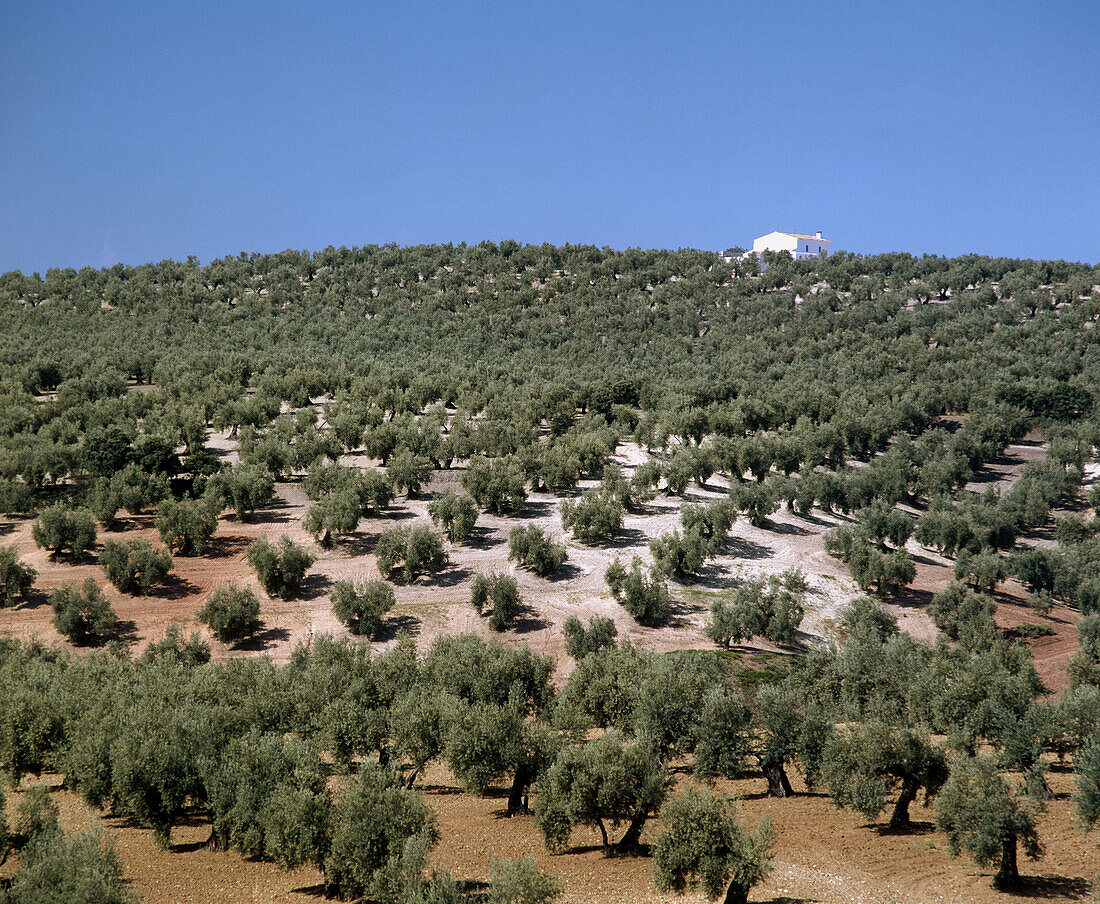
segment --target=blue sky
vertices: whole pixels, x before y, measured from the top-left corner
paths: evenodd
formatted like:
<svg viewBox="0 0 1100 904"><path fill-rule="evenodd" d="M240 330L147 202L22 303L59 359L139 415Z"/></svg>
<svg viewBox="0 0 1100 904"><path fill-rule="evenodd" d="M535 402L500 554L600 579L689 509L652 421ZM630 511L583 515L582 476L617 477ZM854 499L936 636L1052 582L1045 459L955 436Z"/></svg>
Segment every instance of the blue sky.
<svg viewBox="0 0 1100 904"><path fill-rule="evenodd" d="M781 2L736 3L486 2L0 2L0 270L129 263L333 245L501 240L649 247L725 248L774 230L823 231L838 247L865 253L890 251L1100 260L1100 76L1096 68L1097 6L1087 2Z"/></svg>

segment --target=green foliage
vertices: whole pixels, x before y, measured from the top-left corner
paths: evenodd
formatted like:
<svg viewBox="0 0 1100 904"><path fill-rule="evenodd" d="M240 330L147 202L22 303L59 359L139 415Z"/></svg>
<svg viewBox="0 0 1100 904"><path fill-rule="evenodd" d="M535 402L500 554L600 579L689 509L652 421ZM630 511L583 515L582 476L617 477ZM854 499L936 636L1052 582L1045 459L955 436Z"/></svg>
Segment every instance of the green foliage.
<svg viewBox="0 0 1100 904"><path fill-rule="evenodd" d="M310 508L303 526L317 540L323 542L332 534L350 534L356 529L362 515L360 498L351 487L328 492Z"/></svg>
<svg viewBox="0 0 1100 904"><path fill-rule="evenodd" d="M990 633L994 630L993 615L995 607L993 600L986 596L976 594L960 583L954 583L933 596L928 612L935 625L952 639L958 640L962 634L975 632Z"/></svg>
<svg viewBox="0 0 1100 904"><path fill-rule="evenodd" d="M644 574L641 560L635 555L632 560L630 569L625 568L617 558L608 567L605 573L605 580L613 596L631 615L640 624L647 626L655 626L663 621L671 604L671 598L666 585L659 577L651 572L648 577Z"/></svg>
<svg viewBox="0 0 1100 904"><path fill-rule="evenodd" d="M479 616L488 616L490 627L495 631L503 631L513 625L519 613L521 604L517 581L510 575L496 574L486 575L480 574L473 578L471 604Z"/></svg>
<svg viewBox="0 0 1100 904"><path fill-rule="evenodd" d="M257 539L249 549L248 558L266 591L270 594L286 599L295 595L300 588L306 573L314 562L313 556L302 547L290 540L286 535L282 535L276 545L271 545L263 538Z"/></svg>
<svg viewBox="0 0 1100 904"><path fill-rule="evenodd" d="M259 626L260 603L255 593L250 589L230 586L217 588L210 595L198 615L199 620L206 624L223 643L230 643L239 641L255 632Z"/></svg>
<svg viewBox="0 0 1100 904"><path fill-rule="evenodd" d="M947 835L951 853L956 856L963 851L969 854L979 866L987 866L999 861L999 868L993 880L994 887L1007 891L1019 885L1016 861L1017 846L1022 844L1027 855L1035 860L1043 854L1037 831L1034 805L1015 792L997 770L991 759L983 756L957 759L951 766L950 777L940 793L936 808L937 827Z"/></svg>
<svg viewBox="0 0 1100 904"><path fill-rule="evenodd" d="M409 497L418 495L423 484L429 479L431 472L431 463L428 458L422 455L417 455L407 449L403 449L390 460L386 470L387 476L395 488L399 490L404 489Z"/></svg>
<svg viewBox="0 0 1100 904"><path fill-rule="evenodd" d="M1091 831L1100 819L1100 741L1094 736L1081 752L1076 763L1077 780L1073 798L1078 816L1087 831Z"/></svg>
<svg viewBox="0 0 1100 904"><path fill-rule="evenodd" d="M837 805L853 809L868 819L874 819L885 809L889 795L897 790L898 796L890 822L891 829L903 829L909 826L908 807L919 791L924 790L926 800L935 795L947 778L947 766L942 751L932 745L927 737L910 729L896 729L879 722L871 722L830 734L824 746L823 779Z"/></svg>
<svg viewBox="0 0 1100 904"><path fill-rule="evenodd" d="M204 759L201 765L203 787L210 806L214 848L221 850L233 849L253 858L269 855L273 846L268 829L280 825L279 817L272 810L283 794L321 795L325 785L325 774L316 749L300 739L288 739L276 733L263 733L254 727L248 734L233 738L228 745Z"/></svg>
<svg viewBox="0 0 1100 904"><path fill-rule="evenodd" d="M92 513L85 509L73 510L59 504L44 509L32 527L32 535L37 545L57 555L67 549L76 560L82 558L85 552L94 545L96 537L95 519Z"/></svg>
<svg viewBox="0 0 1100 904"><path fill-rule="evenodd" d="M535 807L536 824L542 833L548 850L559 851L566 847L574 826L585 825L600 828L605 849L611 846L607 830L629 821L633 827L658 809L665 796L666 772L656 758L642 743L626 743L616 734L610 733L596 740L564 749L538 783Z"/></svg>
<svg viewBox="0 0 1100 904"><path fill-rule="evenodd" d="M217 513L208 500L183 500L165 499L158 507L156 524L162 540L173 554L185 556L201 556L217 527Z"/></svg>
<svg viewBox="0 0 1100 904"><path fill-rule="evenodd" d="M139 899L137 892L123 876L122 864L109 839L98 829L94 828L82 833L64 834L58 831L40 834L20 852L19 864L8 888L0 898L6 904L52 904L59 901L101 904L135 904Z"/></svg>
<svg viewBox="0 0 1100 904"><path fill-rule="evenodd" d="M609 541L615 537L623 527L624 507L616 487L605 479L597 488L587 491L575 502L568 500L561 503L561 518L563 528L571 531L575 539L581 542L591 544Z"/></svg>
<svg viewBox="0 0 1100 904"><path fill-rule="evenodd" d="M383 580L373 580L357 586L350 581L337 581L332 594L332 602L334 614L349 630L353 635L372 637L380 630L384 615L392 609L396 601L393 588Z"/></svg>
<svg viewBox="0 0 1100 904"><path fill-rule="evenodd" d="M576 615L570 615L562 625L567 653L578 662L590 653L596 653L613 646L618 632L613 620L609 617L593 615L585 626Z"/></svg>
<svg viewBox="0 0 1100 904"><path fill-rule="evenodd" d="M519 860L493 858L489 878L488 904L552 904L564 893L564 885L556 875L542 872L534 858L526 856Z"/></svg>
<svg viewBox="0 0 1100 904"><path fill-rule="evenodd" d="M903 547L884 552L863 526L856 529L841 527L829 532L825 538L825 548L827 552L839 558L848 565L853 579L862 590L885 596L896 592L913 581L915 574L915 566L909 554Z"/></svg>
<svg viewBox="0 0 1100 904"><path fill-rule="evenodd" d="M33 840L42 835L50 835L60 831L59 808L47 789L41 785L34 785L25 792L19 806L14 833L25 843Z"/></svg>
<svg viewBox="0 0 1100 904"><path fill-rule="evenodd" d="M477 506L471 497L463 494L455 494L452 490L448 490L428 504L428 512L433 521L443 529L451 543L461 543L469 536L478 518Z"/></svg>
<svg viewBox="0 0 1100 904"><path fill-rule="evenodd" d="M122 542L107 540L99 559L107 577L115 587L124 593L147 595L154 584L163 582L172 567L172 558L166 550L155 550L147 540L141 538Z"/></svg>
<svg viewBox="0 0 1100 904"><path fill-rule="evenodd" d="M15 546L0 547L0 608L13 606L17 597L26 600L38 573L34 568L21 562Z"/></svg>
<svg viewBox="0 0 1100 904"><path fill-rule="evenodd" d="M1008 576L1008 567L1005 559L992 550L986 549L972 555L965 552L959 555L954 568L955 580L964 580L977 590L989 593L993 591L998 583Z"/></svg>
<svg viewBox="0 0 1100 904"><path fill-rule="evenodd" d="M698 529L690 529L682 535L677 531L663 533L660 537L650 541L649 548L653 559L655 571L665 577L675 577L681 580L692 580L698 574L708 554L708 544Z"/></svg>
<svg viewBox="0 0 1100 904"><path fill-rule="evenodd" d="M762 482L754 484L737 482L730 487L730 500L737 510L743 512L754 527L763 528L769 524L769 516L777 511L781 502L772 484Z"/></svg>
<svg viewBox="0 0 1100 904"><path fill-rule="evenodd" d="M661 812L662 831L653 846L654 880L659 890L681 894L691 887L700 887L709 900L715 900L724 894L726 902L746 902L749 891L770 873L775 834L766 819L753 830L745 829L738 816L735 803L730 799L691 785L668 800Z"/></svg>
<svg viewBox="0 0 1100 904"><path fill-rule="evenodd" d="M737 589L732 604L727 604L722 598L716 598L711 607L711 620L706 630L709 636L725 648L756 636L762 636L780 645L790 645L796 643L798 628L804 616L806 587L800 570L789 570L780 575L772 575L765 579L750 580Z"/></svg>
<svg viewBox="0 0 1100 904"><path fill-rule="evenodd" d="M216 499L219 508L232 507L239 521L248 520L256 509L270 502L274 497L275 482L273 478L266 468L256 464L233 467L222 471L212 477L207 484L206 495Z"/></svg>
<svg viewBox="0 0 1100 904"><path fill-rule="evenodd" d="M426 854L438 837L433 816L419 792L402 789L393 773L368 765L363 768L356 782L340 794L332 810L329 848L324 860L325 881L332 893L344 898L356 898L365 894L378 901L396 901L409 886L419 884ZM416 851L411 863L404 859Z"/></svg>
<svg viewBox="0 0 1100 904"><path fill-rule="evenodd" d="M546 532L534 525L526 527L517 526L512 529L509 536L509 560L515 562L520 566L529 569L541 577L548 577L556 573L564 563L567 557L565 544L555 543Z"/></svg>
<svg viewBox="0 0 1100 904"><path fill-rule="evenodd" d="M116 627L118 620L106 597L93 578L87 577L80 590L70 582L52 593L49 600L54 613L54 625L61 634L78 644L104 637Z"/></svg>
<svg viewBox="0 0 1100 904"><path fill-rule="evenodd" d="M421 574L433 574L441 570L449 561L440 536L426 526L421 525L410 529L394 528L385 532L380 536L375 549L379 569L383 574L392 578L399 573L410 583Z"/></svg>
<svg viewBox="0 0 1100 904"><path fill-rule="evenodd" d="M463 486L481 509L500 515L519 510L526 500L526 479L518 462L511 458L490 461L483 456L473 456L463 477Z"/></svg>

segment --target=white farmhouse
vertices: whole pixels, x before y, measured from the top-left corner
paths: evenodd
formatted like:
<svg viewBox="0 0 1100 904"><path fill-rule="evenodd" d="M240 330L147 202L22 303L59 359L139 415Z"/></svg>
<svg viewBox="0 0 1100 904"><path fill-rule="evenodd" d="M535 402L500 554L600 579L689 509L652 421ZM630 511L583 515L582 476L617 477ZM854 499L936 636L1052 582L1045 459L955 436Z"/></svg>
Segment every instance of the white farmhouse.
<svg viewBox="0 0 1100 904"><path fill-rule="evenodd" d="M822 233L818 230L815 236L776 231L754 240L752 253L759 257L764 251L788 251L794 259L815 258L823 254L828 255L832 249L832 242L822 238Z"/></svg>

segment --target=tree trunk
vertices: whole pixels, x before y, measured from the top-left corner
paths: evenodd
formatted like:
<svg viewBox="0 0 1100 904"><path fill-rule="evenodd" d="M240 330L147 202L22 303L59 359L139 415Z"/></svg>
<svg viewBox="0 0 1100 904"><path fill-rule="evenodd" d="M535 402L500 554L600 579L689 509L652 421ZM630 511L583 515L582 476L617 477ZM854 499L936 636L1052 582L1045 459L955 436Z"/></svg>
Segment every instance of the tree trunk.
<svg viewBox="0 0 1100 904"><path fill-rule="evenodd" d="M782 798L793 796L793 790L786 774L782 763L770 763L763 765L762 770L768 782L767 796Z"/></svg>
<svg viewBox="0 0 1100 904"><path fill-rule="evenodd" d="M910 828L909 806L915 798L921 786L920 781L912 776L906 776L903 780L902 788L894 808L889 825L891 829L901 830Z"/></svg>
<svg viewBox="0 0 1100 904"><path fill-rule="evenodd" d="M602 840L602 845L605 850L609 848L609 842L606 829L602 819L598 819L597 824L601 834Z"/></svg>
<svg viewBox="0 0 1100 904"><path fill-rule="evenodd" d="M509 795L506 816L510 817L528 812L525 800L525 792L533 777L529 766L521 765L516 767L512 784Z"/></svg>
<svg viewBox="0 0 1100 904"><path fill-rule="evenodd" d="M405 784L405 790L411 790L416 779L423 765L424 764L417 764L410 773Z"/></svg>
<svg viewBox="0 0 1100 904"><path fill-rule="evenodd" d="M1011 833L1004 838L1003 842L1000 868L992 880L993 887L999 890L1011 890L1019 887L1020 881L1017 864L1017 837L1015 833Z"/></svg>
<svg viewBox="0 0 1100 904"><path fill-rule="evenodd" d="M641 833L648 818L648 812L644 809L638 809L635 814L625 834L616 846L616 853L629 853L639 850Z"/></svg>
<svg viewBox="0 0 1100 904"><path fill-rule="evenodd" d="M728 887L724 900L724 904L747 904L748 894L750 890L749 886L732 881Z"/></svg>

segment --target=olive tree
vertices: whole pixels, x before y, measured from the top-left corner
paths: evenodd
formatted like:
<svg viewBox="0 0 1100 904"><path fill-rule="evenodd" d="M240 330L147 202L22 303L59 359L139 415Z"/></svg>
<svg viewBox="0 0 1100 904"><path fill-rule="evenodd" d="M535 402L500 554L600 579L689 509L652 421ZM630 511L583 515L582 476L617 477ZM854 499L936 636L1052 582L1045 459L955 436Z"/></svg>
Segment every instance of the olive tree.
<svg viewBox="0 0 1100 904"><path fill-rule="evenodd" d="M73 510L58 504L44 509L32 527L32 535L37 545L57 555L67 549L76 560L82 558L85 552L94 545L96 538L95 518L91 512L85 509Z"/></svg>
<svg viewBox="0 0 1100 904"><path fill-rule="evenodd" d="M87 577L80 589L70 582L52 593L49 600L54 612L54 624L59 632L77 644L104 637L116 627L118 620L106 597L93 578Z"/></svg>
<svg viewBox="0 0 1100 904"><path fill-rule="evenodd" d="M681 893L692 887L700 887L710 901L723 896L724 904L746 904L750 890L767 876L771 868L774 833L766 818L754 829L747 829L738 817L735 803L731 799L697 787L691 786L668 800L661 811L660 818L663 828L653 847L654 879L659 890Z"/></svg>
<svg viewBox="0 0 1100 904"><path fill-rule="evenodd" d="M37 576L37 571L32 567L21 562L14 546L0 547L0 607L9 607L15 604L16 596L26 600Z"/></svg>
<svg viewBox="0 0 1100 904"><path fill-rule="evenodd" d="M332 596L333 611L337 618L355 635L373 637L381 628L383 616L392 609L396 602L393 588L385 581L374 580L361 584L355 584L350 581L339 581L335 586Z"/></svg>
<svg viewBox="0 0 1100 904"><path fill-rule="evenodd" d="M263 538L257 539L249 549L248 557L267 593L287 599L297 593L300 588L305 575L314 562L313 556L302 547L290 540L288 536L283 535L274 547Z"/></svg>
<svg viewBox="0 0 1100 904"><path fill-rule="evenodd" d="M965 850L979 866L999 865L991 883L996 889L1009 890L1019 887L1018 849L1021 844L1027 856L1035 860L1042 855L1042 847L1038 836L1034 803L1013 790L988 756L961 758L952 763L949 779L940 792L936 809L937 827L947 834L950 850L954 856Z"/></svg>
<svg viewBox="0 0 1100 904"><path fill-rule="evenodd" d="M534 525L526 527L516 526L509 534L509 560L514 562L542 577L548 577L559 570L567 557L565 544L555 543L546 532Z"/></svg>
<svg viewBox="0 0 1100 904"><path fill-rule="evenodd" d="M212 592L198 615L199 620L208 626L221 641L228 643L240 640L255 632L259 626L260 603L255 593L249 588L219 587Z"/></svg>
<svg viewBox="0 0 1100 904"><path fill-rule="evenodd" d="M172 559L167 550L155 550L147 540L141 538L124 542L106 541L99 559L107 577L116 588L125 593L146 595L155 583L163 582L172 567Z"/></svg>

